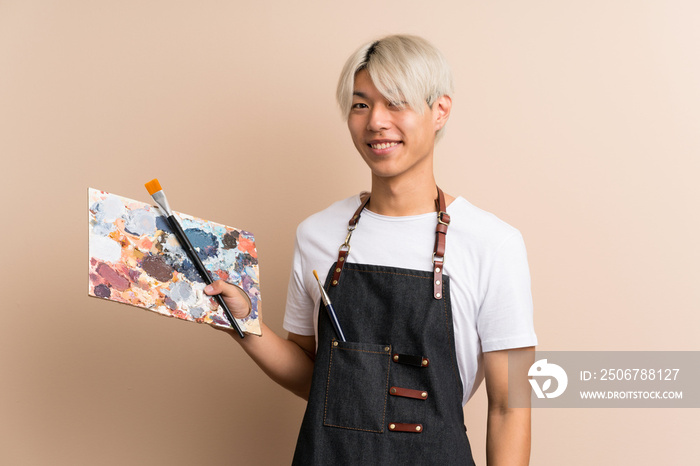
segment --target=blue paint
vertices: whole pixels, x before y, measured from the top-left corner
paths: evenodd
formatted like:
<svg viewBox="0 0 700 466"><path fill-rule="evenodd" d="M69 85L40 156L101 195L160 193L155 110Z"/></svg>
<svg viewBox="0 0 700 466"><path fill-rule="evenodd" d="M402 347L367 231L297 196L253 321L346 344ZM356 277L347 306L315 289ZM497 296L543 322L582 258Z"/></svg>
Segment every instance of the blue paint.
<svg viewBox="0 0 700 466"><path fill-rule="evenodd" d="M194 265L189 259L185 259L182 263L176 266L177 271L185 275L185 276L189 281L194 282L204 283L204 281L197 270Z"/></svg>
<svg viewBox="0 0 700 466"><path fill-rule="evenodd" d="M203 230L194 228L184 230L189 240L203 261L218 256L219 243L216 236Z"/></svg>
<svg viewBox="0 0 700 466"><path fill-rule="evenodd" d="M242 253L236 257L235 270L239 273L244 273L245 268L252 265L257 265L257 259L252 257L251 255L246 253Z"/></svg>
<svg viewBox="0 0 700 466"><path fill-rule="evenodd" d="M157 214L156 219L156 227L157 229L172 235L172 230L171 230L165 217Z"/></svg>

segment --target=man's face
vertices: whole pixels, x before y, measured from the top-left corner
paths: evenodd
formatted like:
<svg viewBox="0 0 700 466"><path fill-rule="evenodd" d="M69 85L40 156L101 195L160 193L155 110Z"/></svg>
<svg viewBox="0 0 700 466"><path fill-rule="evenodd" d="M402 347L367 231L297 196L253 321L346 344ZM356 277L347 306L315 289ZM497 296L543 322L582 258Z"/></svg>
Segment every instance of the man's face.
<svg viewBox="0 0 700 466"><path fill-rule="evenodd" d="M348 121L348 126L355 146L372 171L373 176L383 178L409 177L429 173L432 177L432 158L436 131L445 123L440 120L438 104L434 104L432 109L426 104L422 116L411 108L394 106L378 91L366 70L360 70L355 77L353 99Z"/></svg>

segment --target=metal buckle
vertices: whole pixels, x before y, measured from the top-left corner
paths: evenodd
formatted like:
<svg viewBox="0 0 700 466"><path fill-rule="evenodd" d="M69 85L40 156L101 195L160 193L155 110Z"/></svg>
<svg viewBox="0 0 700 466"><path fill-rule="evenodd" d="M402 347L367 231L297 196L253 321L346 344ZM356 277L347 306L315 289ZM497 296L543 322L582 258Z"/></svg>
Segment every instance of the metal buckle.
<svg viewBox="0 0 700 466"><path fill-rule="evenodd" d="M443 219L443 214L448 216L449 219L449 216L446 212L442 211L439 211L437 215L438 219L438 223L448 226L449 226L450 222L449 220L446 223Z"/></svg>
<svg viewBox="0 0 700 466"><path fill-rule="evenodd" d="M433 265L436 261L436 254L434 251L433 256ZM440 257L437 260L444 263L444 256Z"/></svg>
<svg viewBox="0 0 700 466"><path fill-rule="evenodd" d="M350 243L349 243L353 232L355 228L355 226L349 226L347 235L343 244L342 243L338 251L342 251L344 247L345 247L348 252L349 254L350 247Z"/></svg>

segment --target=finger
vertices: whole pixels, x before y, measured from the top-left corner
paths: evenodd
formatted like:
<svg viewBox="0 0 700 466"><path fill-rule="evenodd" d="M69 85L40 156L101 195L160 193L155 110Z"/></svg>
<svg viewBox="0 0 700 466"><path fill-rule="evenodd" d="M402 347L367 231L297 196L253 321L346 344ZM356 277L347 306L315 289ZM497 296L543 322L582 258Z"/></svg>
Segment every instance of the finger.
<svg viewBox="0 0 700 466"><path fill-rule="evenodd" d="M240 298L242 299L244 304L237 310L236 318L244 318L248 316L252 311L252 305L251 300L247 293L239 286L232 284L227 284L238 293Z"/></svg>
<svg viewBox="0 0 700 466"><path fill-rule="evenodd" d="M247 317L251 311L251 304L249 296L240 287L221 280L217 280L210 285L206 286L204 290L205 294L210 295L220 294L226 301L234 317L241 319Z"/></svg>
<svg viewBox="0 0 700 466"><path fill-rule="evenodd" d="M217 280L204 288L204 292L209 295L214 295L223 293L225 295L230 294L226 292L228 287L232 286L231 285L222 280Z"/></svg>

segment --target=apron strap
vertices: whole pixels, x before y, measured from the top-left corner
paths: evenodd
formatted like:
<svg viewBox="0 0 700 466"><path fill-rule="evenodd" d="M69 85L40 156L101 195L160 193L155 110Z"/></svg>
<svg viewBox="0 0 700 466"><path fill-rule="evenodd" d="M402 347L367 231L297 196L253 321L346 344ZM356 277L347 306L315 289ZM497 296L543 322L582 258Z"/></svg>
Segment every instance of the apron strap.
<svg viewBox="0 0 700 466"><path fill-rule="evenodd" d="M338 258L331 282L331 286L335 286L337 285L348 255L350 250L350 239L355 228L359 220L361 213L369 202L370 198L370 193L364 191L360 196L361 201L360 205L355 212L349 222L347 235L344 243L340 246Z"/></svg>
<svg viewBox="0 0 700 466"><path fill-rule="evenodd" d="M443 191L437 186L437 193L436 205L437 215L436 237L433 255L433 280L434 298L438 300L442 298L442 279L447 230L450 222L450 217L447 213L445 199ZM364 192L361 195L361 204L355 212L349 222L348 227L348 232L344 243L340 246L338 257L331 282L331 286L337 286L341 274L350 251L350 241L352 234L358 223L361 213L369 202L370 197L370 193Z"/></svg>
<svg viewBox="0 0 700 466"><path fill-rule="evenodd" d="M434 299L442 299L442 278L447 230L450 223L450 217L446 210L446 205L443 191L437 186L438 195L436 200L437 216L436 235L433 256L433 277Z"/></svg>

